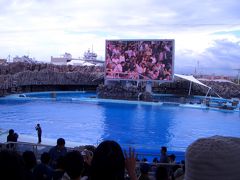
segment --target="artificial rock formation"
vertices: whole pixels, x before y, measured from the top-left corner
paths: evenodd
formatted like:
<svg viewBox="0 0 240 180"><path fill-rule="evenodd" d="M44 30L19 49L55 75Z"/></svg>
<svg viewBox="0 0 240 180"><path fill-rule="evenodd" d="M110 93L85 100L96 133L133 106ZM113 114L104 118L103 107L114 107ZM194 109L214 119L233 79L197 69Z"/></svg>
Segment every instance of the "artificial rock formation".
<svg viewBox="0 0 240 180"><path fill-rule="evenodd" d="M151 95L145 91L144 86L136 86L136 84L132 86L126 86L117 82L112 85L99 85L104 83L104 67L87 66L57 65L41 63L14 62L16 63L0 64L0 96L3 96L7 94L16 93L36 91L67 90L79 90L88 89L95 90L98 86L98 96L101 98L122 99L151 101ZM213 88L208 95L216 96L218 95L224 98L234 98L232 97L240 98L240 85L234 84L235 83L224 82L204 81L203 83ZM153 83L153 92L161 94L173 94L183 96L188 95L189 85L190 82L176 78L173 82L158 84ZM208 88L193 83L192 86L191 95L206 95Z"/></svg>
<svg viewBox="0 0 240 180"><path fill-rule="evenodd" d="M40 90L42 90L44 86L49 86L53 87L51 90L55 87L64 86L78 86L80 87L91 86L96 88L100 83L103 83L103 67L87 66L62 66L50 64L42 63L31 63L17 62L15 63L11 63L3 65L0 65L0 96L4 96L4 95L12 93L21 92L25 90L30 92L33 86L35 91Z"/></svg>

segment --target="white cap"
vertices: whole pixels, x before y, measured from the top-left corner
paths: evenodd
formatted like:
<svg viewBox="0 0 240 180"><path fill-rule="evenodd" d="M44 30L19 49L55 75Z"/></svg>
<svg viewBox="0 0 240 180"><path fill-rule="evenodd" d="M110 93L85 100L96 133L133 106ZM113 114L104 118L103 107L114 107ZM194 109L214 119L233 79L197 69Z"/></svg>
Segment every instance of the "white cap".
<svg viewBox="0 0 240 180"><path fill-rule="evenodd" d="M185 180L240 180L240 138L230 137L216 136L206 138L202 138L197 140L190 145L189 146L186 151L186 165Z"/></svg>

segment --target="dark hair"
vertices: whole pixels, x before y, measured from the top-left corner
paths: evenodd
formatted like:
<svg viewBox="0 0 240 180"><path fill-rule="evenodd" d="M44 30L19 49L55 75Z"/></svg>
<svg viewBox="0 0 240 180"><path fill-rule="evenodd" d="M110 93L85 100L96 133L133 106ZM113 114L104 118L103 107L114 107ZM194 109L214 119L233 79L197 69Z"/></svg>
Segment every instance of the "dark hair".
<svg viewBox="0 0 240 180"><path fill-rule="evenodd" d="M59 138L58 140L57 138L57 145L62 146L60 145L65 145L65 140L63 138Z"/></svg>
<svg viewBox="0 0 240 180"><path fill-rule="evenodd" d="M168 180L168 172L166 168L162 166L159 166L156 171L155 176L156 180Z"/></svg>
<svg viewBox="0 0 240 180"><path fill-rule="evenodd" d="M24 168L24 164L23 160L20 155L15 152L9 151L0 151L0 174L1 178L6 179L13 180L17 179L19 180L23 180L25 179Z"/></svg>
<svg viewBox="0 0 240 180"><path fill-rule="evenodd" d="M161 147L161 151L166 152L167 152L167 147L163 146Z"/></svg>
<svg viewBox="0 0 240 180"><path fill-rule="evenodd" d="M75 179L81 176L82 172L83 172L83 168L84 164L83 158L80 153L79 151L71 151L73 152L69 152L65 155L64 160L64 168L66 172L71 179Z"/></svg>
<svg viewBox="0 0 240 180"><path fill-rule="evenodd" d="M174 161L176 158L177 157L173 154L172 154L168 156L170 158Z"/></svg>
<svg viewBox="0 0 240 180"><path fill-rule="evenodd" d="M48 164L49 163L51 158L49 153L48 152L44 152L43 154L42 152L41 158L41 162L44 164Z"/></svg>
<svg viewBox="0 0 240 180"><path fill-rule="evenodd" d="M124 155L120 146L117 142L113 141L103 141L96 149L92 160L91 175L91 180L103 180L101 179L108 180L122 180L124 179L125 165Z"/></svg>
<svg viewBox="0 0 240 180"><path fill-rule="evenodd" d="M30 170L31 169L35 166L36 166L37 163L35 155L32 151L25 151L22 156L25 164L25 167Z"/></svg>
<svg viewBox="0 0 240 180"><path fill-rule="evenodd" d="M8 133L13 135L14 134L14 130L12 129L11 129L8 131L10 132Z"/></svg>

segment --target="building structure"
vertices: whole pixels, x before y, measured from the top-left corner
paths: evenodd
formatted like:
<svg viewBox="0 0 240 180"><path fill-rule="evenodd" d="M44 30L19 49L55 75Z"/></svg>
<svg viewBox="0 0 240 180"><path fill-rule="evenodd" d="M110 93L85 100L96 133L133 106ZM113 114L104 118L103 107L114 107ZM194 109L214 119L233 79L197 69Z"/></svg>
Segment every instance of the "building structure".
<svg viewBox="0 0 240 180"><path fill-rule="evenodd" d="M89 50L85 52L83 58L73 58L71 54L70 53L66 53L61 57L51 57L51 63L57 65L74 65L91 66L103 66L105 62L97 59L97 54L92 51Z"/></svg>

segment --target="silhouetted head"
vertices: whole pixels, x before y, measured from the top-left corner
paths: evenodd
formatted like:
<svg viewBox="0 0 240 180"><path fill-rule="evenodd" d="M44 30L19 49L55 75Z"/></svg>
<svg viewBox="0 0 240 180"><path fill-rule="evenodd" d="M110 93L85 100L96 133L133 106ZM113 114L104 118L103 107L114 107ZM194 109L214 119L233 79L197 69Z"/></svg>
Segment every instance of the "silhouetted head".
<svg viewBox="0 0 240 180"><path fill-rule="evenodd" d="M172 154L168 156L169 162L174 162L176 158L177 157L173 154Z"/></svg>
<svg viewBox="0 0 240 180"><path fill-rule="evenodd" d="M163 146L161 148L161 153L166 154L167 150L167 147Z"/></svg>
<svg viewBox="0 0 240 180"><path fill-rule="evenodd" d="M14 130L12 129L9 130L9 135L13 135L14 134Z"/></svg>
<svg viewBox="0 0 240 180"><path fill-rule="evenodd" d="M65 145L65 140L63 138L59 138L58 140L57 138L57 145L59 148L63 148Z"/></svg>
<svg viewBox="0 0 240 180"><path fill-rule="evenodd" d="M96 149L92 160L91 179L94 180L103 180L101 179L108 180L122 180L124 179L125 165L124 155L120 146L117 142L113 141L103 141Z"/></svg>
<svg viewBox="0 0 240 180"><path fill-rule="evenodd" d="M64 168L66 172L71 179L76 179L80 177L83 171L84 163L83 158L80 153L79 151L71 151L73 152L68 152L64 158Z"/></svg>
<svg viewBox="0 0 240 180"><path fill-rule="evenodd" d="M41 162L44 164L49 164L51 158L49 153L48 152L44 152L43 154L42 152L41 158Z"/></svg>
<svg viewBox="0 0 240 180"><path fill-rule="evenodd" d="M37 163L35 155L32 151L25 151L22 156L25 164L25 167L30 170L31 169L35 167Z"/></svg>

